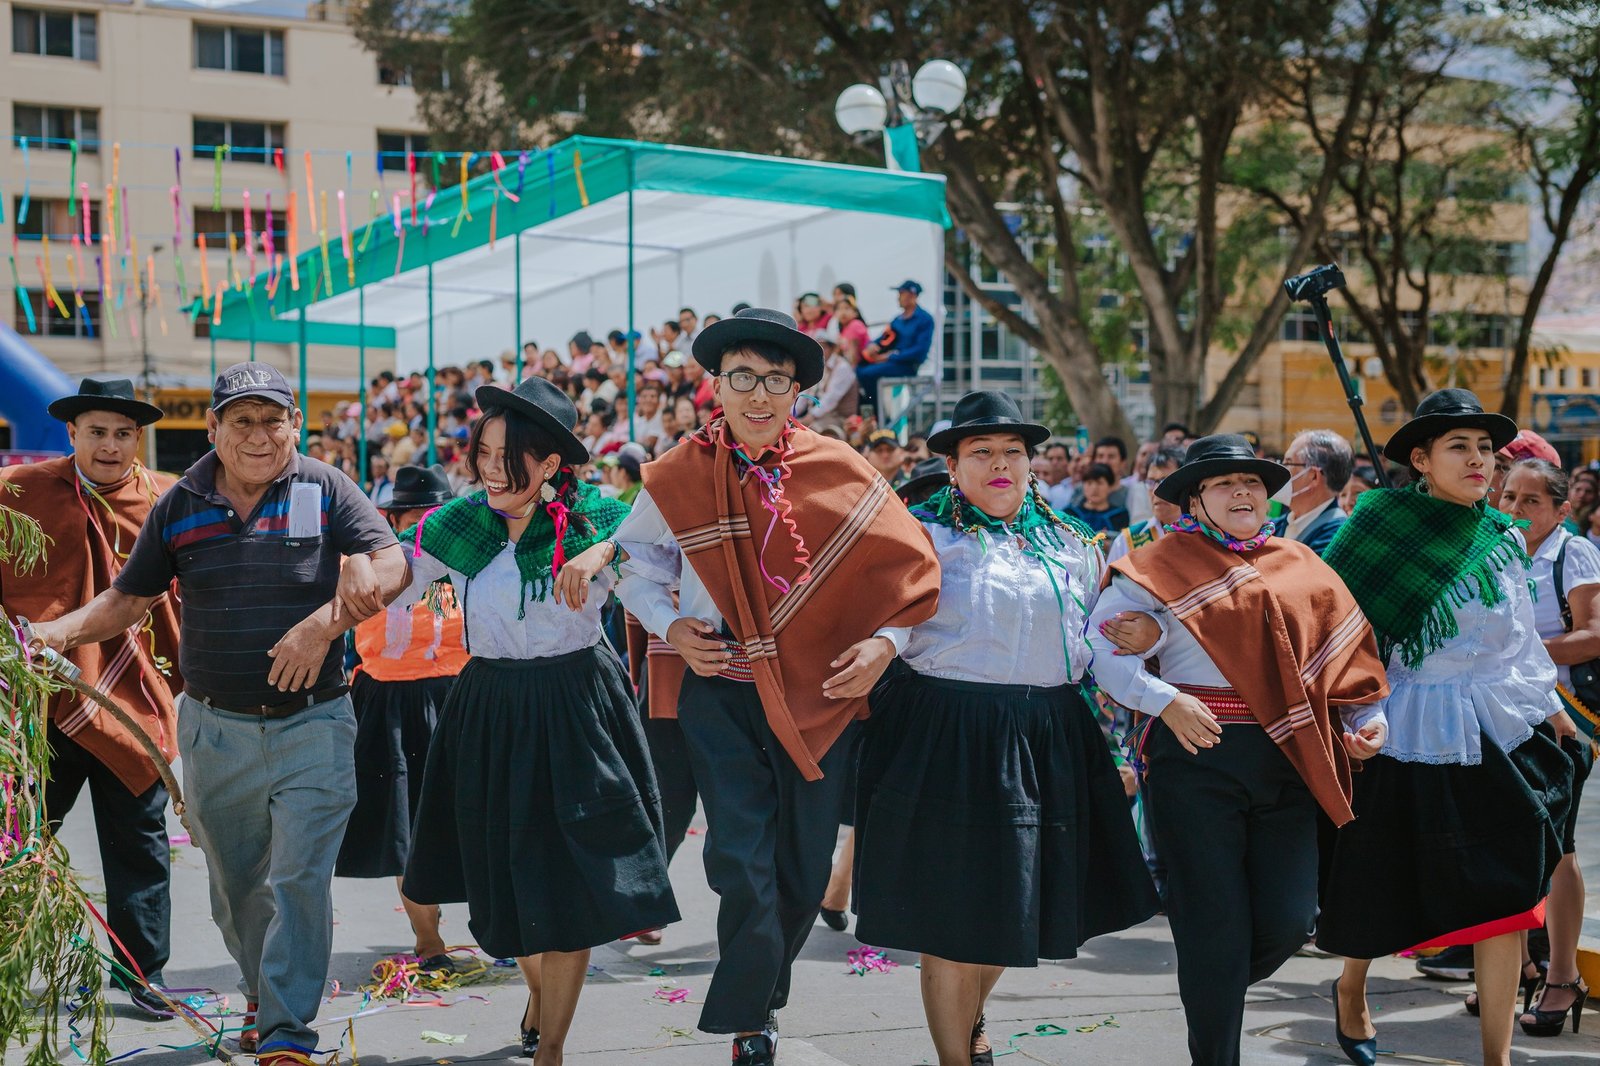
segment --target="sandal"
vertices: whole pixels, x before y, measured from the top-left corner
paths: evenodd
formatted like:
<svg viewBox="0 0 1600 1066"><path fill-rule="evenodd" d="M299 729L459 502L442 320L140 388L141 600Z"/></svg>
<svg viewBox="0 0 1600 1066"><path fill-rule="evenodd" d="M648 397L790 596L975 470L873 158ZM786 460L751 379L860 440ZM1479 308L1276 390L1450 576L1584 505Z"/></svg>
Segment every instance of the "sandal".
<svg viewBox="0 0 1600 1066"><path fill-rule="evenodd" d="M972 1031L971 1042L971 1066L993 1066L994 1061L992 1047L987 1039L986 1030L986 1016L981 1014Z"/></svg>
<svg viewBox="0 0 1600 1066"><path fill-rule="evenodd" d="M1553 1037L1562 1034L1568 1012L1572 1017L1572 1030L1575 1035L1579 1032L1580 1018L1590 991L1580 978L1570 982L1554 983L1546 982L1544 988L1546 995L1552 990L1569 990L1576 993L1573 1003L1558 1012L1542 1009L1525 1009L1524 1014L1533 1016L1533 1022L1518 1019L1522 1029L1528 1035L1538 1037Z"/></svg>
<svg viewBox="0 0 1600 1066"><path fill-rule="evenodd" d="M243 1027L237 1036L240 1053L253 1054L258 1050L259 1035L256 1028L256 1016L259 1006L258 1002L254 1000L247 1000L245 1012L243 1018Z"/></svg>
<svg viewBox="0 0 1600 1066"><path fill-rule="evenodd" d="M1519 981L1524 997L1523 1013L1530 1013L1533 997L1544 978L1536 962L1530 961L1524 965ZM1467 996L1464 1006L1469 1015L1476 1017L1480 1016L1478 993L1474 991ZM1531 968L1535 973L1530 977L1527 972Z"/></svg>
<svg viewBox="0 0 1600 1066"><path fill-rule="evenodd" d="M521 1052L524 1057L533 1058L537 1053L540 1041L540 1033L536 1027L522 1028L519 1022ZM532 1005L532 994L530 993L527 1005L524 1012L524 1019L526 1018L528 1010Z"/></svg>

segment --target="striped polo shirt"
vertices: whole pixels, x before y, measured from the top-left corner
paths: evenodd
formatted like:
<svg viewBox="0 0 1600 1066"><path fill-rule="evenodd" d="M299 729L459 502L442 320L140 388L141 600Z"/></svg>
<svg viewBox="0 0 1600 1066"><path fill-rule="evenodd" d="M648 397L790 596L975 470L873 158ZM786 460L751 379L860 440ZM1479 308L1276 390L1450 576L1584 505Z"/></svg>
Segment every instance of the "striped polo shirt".
<svg viewBox="0 0 1600 1066"><path fill-rule="evenodd" d="M342 556L372 552L397 542L393 532L370 501L346 475L315 459L295 454L283 474L267 489L253 513L242 517L216 488L219 459L214 451L202 456L155 505L113 587L130 596L147 597L161 594L176 579L180 598L180 663L187 691L222 708L280 704L288 697L266 682L273 664L267 653L290 629L335 596ZM319 486L318 535L289 537L292 484ZM333 641L313 687L320 690L343 683L342 641Z"/></svg>

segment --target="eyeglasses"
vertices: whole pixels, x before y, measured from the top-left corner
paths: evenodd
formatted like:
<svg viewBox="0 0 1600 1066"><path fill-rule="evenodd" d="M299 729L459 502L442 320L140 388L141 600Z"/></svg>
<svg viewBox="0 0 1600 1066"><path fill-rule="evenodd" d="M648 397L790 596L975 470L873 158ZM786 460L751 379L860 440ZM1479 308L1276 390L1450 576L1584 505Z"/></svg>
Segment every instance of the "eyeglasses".
<svg viewBox="0 0 1600 1066"><path fill-rule="evenodd" d="M749 393L754 391L759 382L769 395L778 396L787 395L793 388L796 380L793 376L777 372L759 375L751 371L739 370L720 374L735 392Z"/></svg>
<svg viewBox="0 0 1600 1066"><path fill-rule="evenodd" d="M1280 464L1287 467L1311 467L1313 464L1303 461L1284 459Z"/></svg>

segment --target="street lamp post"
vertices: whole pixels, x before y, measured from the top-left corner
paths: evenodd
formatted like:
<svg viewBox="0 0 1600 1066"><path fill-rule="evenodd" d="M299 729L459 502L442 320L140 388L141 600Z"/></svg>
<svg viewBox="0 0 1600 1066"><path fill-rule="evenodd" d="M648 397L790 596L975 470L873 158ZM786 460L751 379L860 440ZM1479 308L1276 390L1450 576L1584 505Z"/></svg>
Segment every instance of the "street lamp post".
<svg viewBox="0 0 1600 1066"><path fill-rule="evenodd" d="M967 82L960 68L946 59L929 60L912 76L905 60L894 60L879 80L879 87L864 83L853 84L841 92L835 104L835 118L844 131L861 141L880 134L883 138L886 166L890 169L915 169L916 144L932 145L948 126L948 116L960 108L966 94ZM910 148L910 157L896 154L896 147ZM909 145L895 143L910 135Z"/></svg>

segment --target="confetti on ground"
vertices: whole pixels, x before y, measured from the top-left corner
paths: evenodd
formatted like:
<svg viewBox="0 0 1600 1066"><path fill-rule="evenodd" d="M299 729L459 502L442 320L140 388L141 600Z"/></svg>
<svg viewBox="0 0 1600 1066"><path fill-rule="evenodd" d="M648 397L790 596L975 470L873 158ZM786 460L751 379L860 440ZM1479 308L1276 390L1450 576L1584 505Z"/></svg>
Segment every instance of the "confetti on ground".
<svg viewBox="0 0 1600 1066"><path fill-rule="evenodd" d="M420 970L421 958L415 955L402 953L380 959L372 968L373 983L360 990L374 1000L391 998L409 1002L419 999L436 999L439 993L452 990L479 979L489 971L489 967L472 948L453 948L447 953L453 956L466 952L467 960L458 960L455 969ZM333 994L338 995L340 990L335 982Z"/></svg>
<svg viewBox="0 0 1600 1066"><path fill-rule="evenodd" d="M175 846L183 846L191 844L191 837L187 834L174 835L169 837L169 844Z"/></svg>
<svg viewBox="0 0 1600 1066"><path fill-rule="evenodd" d="M1032 1030L1014 1034L1007 1041L1006 1048L993 1050L993 1056L997 1058L1016 1053L1020 1050L1017 1046L1018 1041L1030 1038L1067 1036L1074 1032L1082 1034L1092 1033L1103 1028L1121 1028L1113 1016L1108 1016L1098 1022L1090 1023L1071 1028L1052 1023L1042 1023L1035 1026Z"/></svg>
<svg viewBox="0 0 1600 1066"><path fill-rule="evenodd" d="M864 976L871 972L887 972L899 966L881 949L864 946L847 952L847 963L851 972L858 976Z"/></svg>
<svg viewBox="0 0 1600 1066"><path fill-rule="evenodd" d="M666 971L660 967L655 967L648 972L647 976L656 977L661 977L666 976Z"/></svg>
<svg viewBox="0 0 1600 1066"><path fill-rule="evenodd" d="M670 1004L680 1004L686 1002L690 994L690 990L686 988L675 988L664 985L655 991L654 998Z"/></svg>
<svg viewBox="0 0 1600 1066"><path fill-rule="evenodd" d="M466 1035L449 1034L431 1030L425 1030L420 1033L421 1040L429 1043L455 1045L463 1044L466 1039Z"/></svg>

